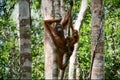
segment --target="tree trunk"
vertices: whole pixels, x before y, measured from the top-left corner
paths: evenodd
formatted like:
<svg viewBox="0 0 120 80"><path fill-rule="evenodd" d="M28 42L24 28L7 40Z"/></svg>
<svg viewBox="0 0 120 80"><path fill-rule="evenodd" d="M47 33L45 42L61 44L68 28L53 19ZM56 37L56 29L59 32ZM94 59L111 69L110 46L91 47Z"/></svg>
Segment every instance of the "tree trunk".
<svg viewBox="0 0 120 80"><path fill-rule="evenodd" d="M82 2L79 14L78 13L78 17L75 23L75 29L79 31L80 34L80 30L84 16L87 10L87 4L88 6L87 0L82 0ZM78 47L78 43L76 43L74 49L73 53L70 59L69 70L69 79L74 79L75 71L75 66L77 53ZM77 68L77 70L78 70L78 69Z"/></svg>
<svg viewBox="0 0 120 80"><path fill-rule="evenodd" d="M44 45L45 59L45 79L58 79L58 69L57 60L56 56L57 52L56 48L50 36L46 31L45 29L44 32ZM44 20L56 18L59 18L60 16L60 0L53 0L55 1L51 0L42 0L42 11L44 16Z"/></svg>
<svg viewBox="0 0 120 80"><path fill-rule="evenodd" d="M103 19L103 0L91 0L91 4L92 20L92 31L91 38L92 36L91 45L91 53L92 57L91 72L90 79L97 79L101 80L104 79L104 54L105 56L104 51L104 34Z"/></svg>
<svg viewBox="0 0 120 80"><path fill-rule="evenodd" d="M21 80L25 79L25 80L29 79L33 79L31 77L31 60L32 62L31 53L31 48L30 33L31 20L30 13L30 0L19 0L19 24L18 22L19 30L19 39L20 45L19 43L20 51L20 78Z"/></svg>
<svg viewBox="0 0 120 80"><path fill-rule="evenodd" d="M51 41L51 39L48 33L44 30L44 45L45 59L45 79L52 79L52 67L53 61L52 60L53 54L53 50L50 43ZM44 17L45 20L50 19L51 19L53 15L52 10L52 1L50 0L42 0L42 10Z"/></svg>

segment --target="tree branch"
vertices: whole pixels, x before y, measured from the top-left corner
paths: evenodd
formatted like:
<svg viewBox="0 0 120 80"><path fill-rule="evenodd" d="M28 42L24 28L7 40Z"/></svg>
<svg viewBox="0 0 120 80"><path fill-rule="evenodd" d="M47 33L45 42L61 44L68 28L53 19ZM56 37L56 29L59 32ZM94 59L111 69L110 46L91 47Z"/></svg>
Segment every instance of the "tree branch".
<svg viewBox="0 0 120 80"><path fill-rule="evenodd" d="M79 31L80 34L80 30L81 26L84 16L86 13L88 5L88 1L86 0L82 0L82 2L79 14L78 13L78 17L75 23L75 29ZM74 49L73 53L70 59L69 70L69 79L74 79L73 76L74 76L75 64L76 57L77 55L78 43L76 43Z"/></svg>

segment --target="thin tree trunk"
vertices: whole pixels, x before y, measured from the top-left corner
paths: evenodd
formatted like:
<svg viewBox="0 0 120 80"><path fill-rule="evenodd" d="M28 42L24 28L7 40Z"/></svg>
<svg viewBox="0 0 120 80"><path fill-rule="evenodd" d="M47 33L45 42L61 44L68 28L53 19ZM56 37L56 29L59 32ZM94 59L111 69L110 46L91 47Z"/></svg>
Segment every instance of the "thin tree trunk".
<svg viewBox="0 0 120 80"><path fill-rule="evenodd" d="M80 34L80 30L84 16L87 10L87 6L88 4L87 0L82 0L82 2L79 14L78 13L78 17L75 23L75 29L79 31ZM70 59L69 70L69 79L74 79L75 69L75 65L76 61L75 63L77 54L78 47L78 43L76 43L74 49L73 53Z"/></svg>
<svg viewBox="0 0 120 80"><path fill-rule="evenodd" d="M92 31L91 38L92 36L91 45L91 51L92 59L91 57L92 61L91 68L91 72L90 79L96 79L100 80L104 79L104 54L105 56L104 51L104 34L103 19L103 0L91 0L91 4L92 20Z"/></svg>
<svg viewBox="0 0 120 80"><path fill-rule="evenodd" d="M32 60L31 55L31 48L30 33L31 20L30 13L30 0L19 0L19 24L18 22L19 30L19 38L20 46L19 44L20 50L20 75L21 73L20 78L21 80L25 79L25 80L29 79L33 79L31 77L31 64Z"/></svg>

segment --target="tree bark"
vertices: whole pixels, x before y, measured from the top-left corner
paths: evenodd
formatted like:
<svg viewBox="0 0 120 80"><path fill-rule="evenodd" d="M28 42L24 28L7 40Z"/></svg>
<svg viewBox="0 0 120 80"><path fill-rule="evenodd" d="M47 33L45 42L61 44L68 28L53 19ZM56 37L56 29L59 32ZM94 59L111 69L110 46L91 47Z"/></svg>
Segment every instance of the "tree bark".
<svg viewBox="0 0 120 80"><path fill-rule="evenodd" d="M64 18L65 12L65 4L64 0L60 0L60 3L61 7L60 7L62 19Z"/></svg>
<svg viewBox="0 0 120 80"><path fill-rule="evenodd" d="M44 45L45 59L45 79L52 79L52 67L53 61L52 60L53 54L53 50L51 46L50 42L52 42L50 37L48 33L47 34L46 30L44 30ZM52 9L52 1L50 0L42 0L42 11L44 18L44 20L50 19L54 18L51 16L53 16Z"/></svg>
<svg viewBox="0 0 120 80"><path fill-rule="evenodd" d="M31 16L30 9L30 0L19 0L19 21L18 25L19 29L19 39L20 45L19 43L20 51L20 79L23 79L21 80L26 79L26 80L28 79L32 79L31 74L31 64L32 60L31 55L31 46L30 33L31 19L30 14Z"/></svg>
<svg viewBox="0 0 120 80"><path fill-rule="evenodd" d="M79 31L80 34L80 30L84 16L87 10L88 3L87 0L82 0L82 2L79 14L78 13L78 17L75 23L75 29ZM74 50L72 55L70 59L69 70L69 79L74 79L75 70L75 66L77 53L78 47L78 43L76 43L74 47Z"/></svg>
<svg viewBox="0 0 120 80"><path fill-rule="evenodd" d="M91 44L91 53L92 57L91 60L92 58L91 62L92 60L91 68L91 72L90 79L97 79L101 80L104 79L104 54L105 56L104 51L104 34L103 19L103 0L91 0L91 4L92 20L92 30L91 39L92 37Z"/></svg>

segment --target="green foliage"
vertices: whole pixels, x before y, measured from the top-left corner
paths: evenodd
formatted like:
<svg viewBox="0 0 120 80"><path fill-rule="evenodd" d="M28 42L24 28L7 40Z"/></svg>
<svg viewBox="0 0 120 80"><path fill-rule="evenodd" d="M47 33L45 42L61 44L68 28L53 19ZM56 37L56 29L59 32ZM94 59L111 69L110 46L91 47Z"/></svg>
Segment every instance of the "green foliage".
<svg viewBox="0 0 120 80"><path fill-rule="evenodd" d="M19 71L20 71L19 66L20 66L19 61L19 52L17 31L16 25L9 17L12 13L14 6L17 0L2 0L4 1L2 5L0 5L0 9L4 11L3 12L1 15L1 11L0 12L0 79L8 80L9 79L19 79L20 76ZM116 79L114 80L120 79L120 75L118 75L118 70L120 70L120 38L119 40L120 34L120 1L118 0L105 0L104 14L105 14L104 18L105 18L104 26L105 30L105 78L108 79ZM32 78L35 79L44 79L44 56L43 37L44 33L43 32L43 27L42 18L41 14L38 13L38 8L39 10L41 3L40 4L39 0L31 0L32 7L31 5L32 13L32 19L31 36L32 46L31 44L32 54ZM90 0L88 0L89 2L89 7L81 28L80 31L80 38L78 54L78 58L79 66L81 70L81 74L80 76L81 80L83 77L87 78L89 74L90 64L91 52L90 54L91 35L91 19L90 4ZM81 0L75 0L75 5L74 5L72 13L74 20L77 18L77 14L79 11ZM69 2L66 0L66 7L67 7Z"/></svg>
<svg viewBox="0 0 120 80"><path fill-rule="evenodd" d="M108 17L105 22L106 37L105 38L106 44L105 42L106 48L105 46L106 50L105 48L106 52L106 56L105 61L106 61L105 65L106 67L105 66L106 70L106 78L109 79L120 79L120 78L117 72L120 68L120 60L119 62L120 58L120 47L119 49L120 45L119 47L120 42L119 38L120 34L119 31L120 33L120 18L119 20L120 9L118 8L115 9L115 10L108 12L111 14L107 14L107 18Z"/></svg>
<svg viewBox="0 0 120 80"><path fill-rule="evenodd" d="M120 45L119 47L120 43L119 37L120 35L120 16L119 18L120 14L120 4L119 6L120 1L118 0L113 0L104 2L106 3L105 8L105 34L106 32L105 37L105 54L106 52L105 56L106 54L105 61L105 71L106 79L120 79L120 74L119 76L117 71L120 69L120 47L119 49Z"/></svg>
<svg viewBox="0 0 120 80"><path fill-rule="evenodd" d="M44 55L43 40L43 29L42 22L41 21L43 20L38 19L40 20L36 20L36 18L33 22L33 26L31 27L31 31L32 37L31 35L32 45L32 74L33 72L32 77L35 79L43 79L44 77ZM35 21L35 24L39 24L35 26L34 27L34 23Z"/></svg>
<svg viewBox="0 0 120 80"><path fill-rule="evenodd" d="M41 0L31 0L32 6L32 7L34 10L38 9L36 10L40 9L41 4Z"/></svg>
<svg viewBox="0 0 120 80"><path fill-rule="evenodd" d="M13 22L11 20L10 22L9 16L10 16L13 9L10 7L13 7L15 3L15 1L12 3L8 2L12 0L9 0L7 3L6 0L2 0L2 2L0 4L1 4L0 7L1 5L0 10L1 8L0 15L0 66L1 64L0 69L0 79L5 80L12 78L8 75L11 74L10 71L11 68L9 67L11 63L10 60L11 62L12 58L9 58L9 54L11 54L11 51L14 46L15 39L18 38L14 35L15 33L15 28L17 27L15 27ZM18 41L16 44L17 46Z"/></svg>

